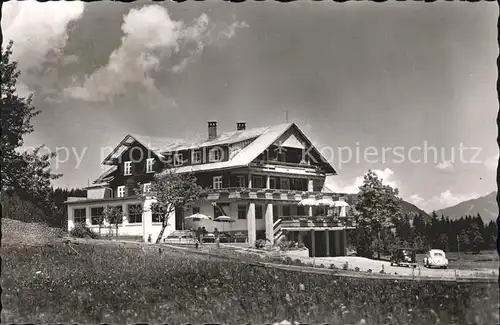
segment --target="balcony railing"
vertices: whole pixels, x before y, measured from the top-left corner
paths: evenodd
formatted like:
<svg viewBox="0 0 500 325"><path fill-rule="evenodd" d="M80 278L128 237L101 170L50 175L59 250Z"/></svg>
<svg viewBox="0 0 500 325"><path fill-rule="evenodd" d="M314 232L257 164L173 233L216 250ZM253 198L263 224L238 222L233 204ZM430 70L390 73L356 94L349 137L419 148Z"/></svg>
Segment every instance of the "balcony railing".
<svg viewBox="0 0 500 325"><path fill-rule="evenodd" d="M280 194L301 195L319 195L324 193L317 191L309 191L285 189L273 189L261 188L229 187L225 187L218 189L206 189L207 193L235 193L233 192L242 193L273 193Z"/></svg>

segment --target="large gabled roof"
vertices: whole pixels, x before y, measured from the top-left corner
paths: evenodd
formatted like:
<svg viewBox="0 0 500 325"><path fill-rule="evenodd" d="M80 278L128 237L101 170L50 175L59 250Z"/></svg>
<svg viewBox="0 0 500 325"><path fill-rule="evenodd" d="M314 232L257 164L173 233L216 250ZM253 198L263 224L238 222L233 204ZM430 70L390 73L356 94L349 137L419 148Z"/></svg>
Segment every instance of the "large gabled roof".
<svg viewBox="0 0 500 325"><path fill-rule="evenodd" d="M292 127L307 140L307 138L294 123L288 123L264 127L260 127L237 131L224 132L219 134L215 139L211 140L202 139L200 140L186 140L167 138L160 138L128 134L115 149L103 162L103 164L109 163L112 158L116 158L129 148L126 146L136 141L153 152L161 158L169 152L232 144L248 140L252 141L240 150L228 161L203 164L179 167L174 168L176 172L189 172L206 171L223 169L243 167L247 166ZM335 169L327 162L334 174L336 174ZM322 155L316 151L320 156ZM325 162L327 161L322 157Z"/></svg>

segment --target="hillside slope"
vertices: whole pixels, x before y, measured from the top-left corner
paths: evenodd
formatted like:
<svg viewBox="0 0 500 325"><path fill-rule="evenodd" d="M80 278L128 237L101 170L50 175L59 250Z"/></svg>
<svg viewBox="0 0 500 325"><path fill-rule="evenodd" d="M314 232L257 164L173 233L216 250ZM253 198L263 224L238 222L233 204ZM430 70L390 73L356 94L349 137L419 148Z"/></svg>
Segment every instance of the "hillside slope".
<svg viewBox="0 0 500 325"><path fill-rule="evenodd" d="M484 222L495 221L498 215L498 206L496 200L496 192L493 192L485 196L461 202L456 205L449 207L436 211L437 215L440 216L442 215L450 217L450 219L457 219L463 216L468 215L474 215L480 214Z"/></svg>

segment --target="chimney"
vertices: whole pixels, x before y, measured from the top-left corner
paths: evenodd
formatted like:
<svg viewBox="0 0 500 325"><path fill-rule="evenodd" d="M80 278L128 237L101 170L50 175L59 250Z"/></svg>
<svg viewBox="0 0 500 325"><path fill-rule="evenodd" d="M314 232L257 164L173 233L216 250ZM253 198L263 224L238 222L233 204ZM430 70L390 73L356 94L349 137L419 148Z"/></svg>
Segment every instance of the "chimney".
<svg viewBox="0 0 500 325"><path fill-rule="evenodd" d="M244 122L238 122L237 125L237 130L240 131L245 130L246 128L246 123Z"/></svg>
<svg viewBox="0 0 500 325"><path fill-rule="evenodd" d="M217 136L217 122L215 121L209 121L208 124L208 140L212 140L216 138Z"/></svg>

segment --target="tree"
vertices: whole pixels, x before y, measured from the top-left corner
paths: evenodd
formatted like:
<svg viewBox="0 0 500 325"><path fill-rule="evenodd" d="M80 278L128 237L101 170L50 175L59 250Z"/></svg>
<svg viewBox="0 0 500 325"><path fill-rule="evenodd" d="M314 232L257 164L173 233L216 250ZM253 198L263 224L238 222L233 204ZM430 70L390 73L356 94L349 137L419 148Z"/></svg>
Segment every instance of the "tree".
<svg viewBox="0 0 500 325"><path fill-rule="evenodd" d="M469 230L468 229L469 234L471 249L475 254L479 253L484 243L484 240L482 236L479 228L476 224L472 224Z"/></svg>
<svg viewBox="0 0 500 325"><path fill-rule="evenodd" d="M381 244L395 223L399 222L403 216L401 204L402 200L398 196L398 190L383 184L383 180L379 178L373 171L369 170L365 175L363 185L359 187L360 191L358 197L355 208L358 213L356 217L357 229L356 247L359 255L371 258L375 249L380 260ZM373 242L379 243L376 245L372 245Z"/></svg>
<svg viewBox="0 0 500 325"><path fill-rule="evenodd" d="M162 224L162 228L155 242L159 243L163 235L165 229L168 225L169 218L174 213L176 209L186 209L193 204L199 201L204 192L203 188L197 184L197 179L193 174L187 173L176 173L175 170L168 170L155 176L151 184L150 191L155 197L157 202L155 205L156 213L160 214L160 221Z"/></svg>
<svg viewBox="0 0 500 325"><path fill-rule="evenodd" d="M107 221L110 226L110 234L112 225L115 225L116 233L116 238L118 235L118 231L119 223L120 225L123 221L123 212L121 208L117 207L108 206L104 209L103 214L103 218Z"/></svg>
<svg viewBox="0 0 500 325"><path fill-rule="evenodd" d="M441 233L437 239L436 242L436 247L445 250L443 251L448 251L448 235L445 233Z"/></svg>
<svg viewBox="0 0 500 325"><path fill-rule="evenodd" d="M2 56L0 61L1 77L1 116L0 120L1 126L0 159L2 191L1 193L2 205L6 196L16 194L21 200L28 200L50 213L54 207L49 199L51 180L56 179L62 175L52 174L50 168L50 159L55 157L55 153L40 154L41 146L31 152L20 152L23 145L23 136L33 132L32 118L41 113L31 105L32 99L31 95L27 98L17 96L16 84L21 72L17 68L17 62L11 60L13 42L11 41L6 48L2 47Z"/></svg>

